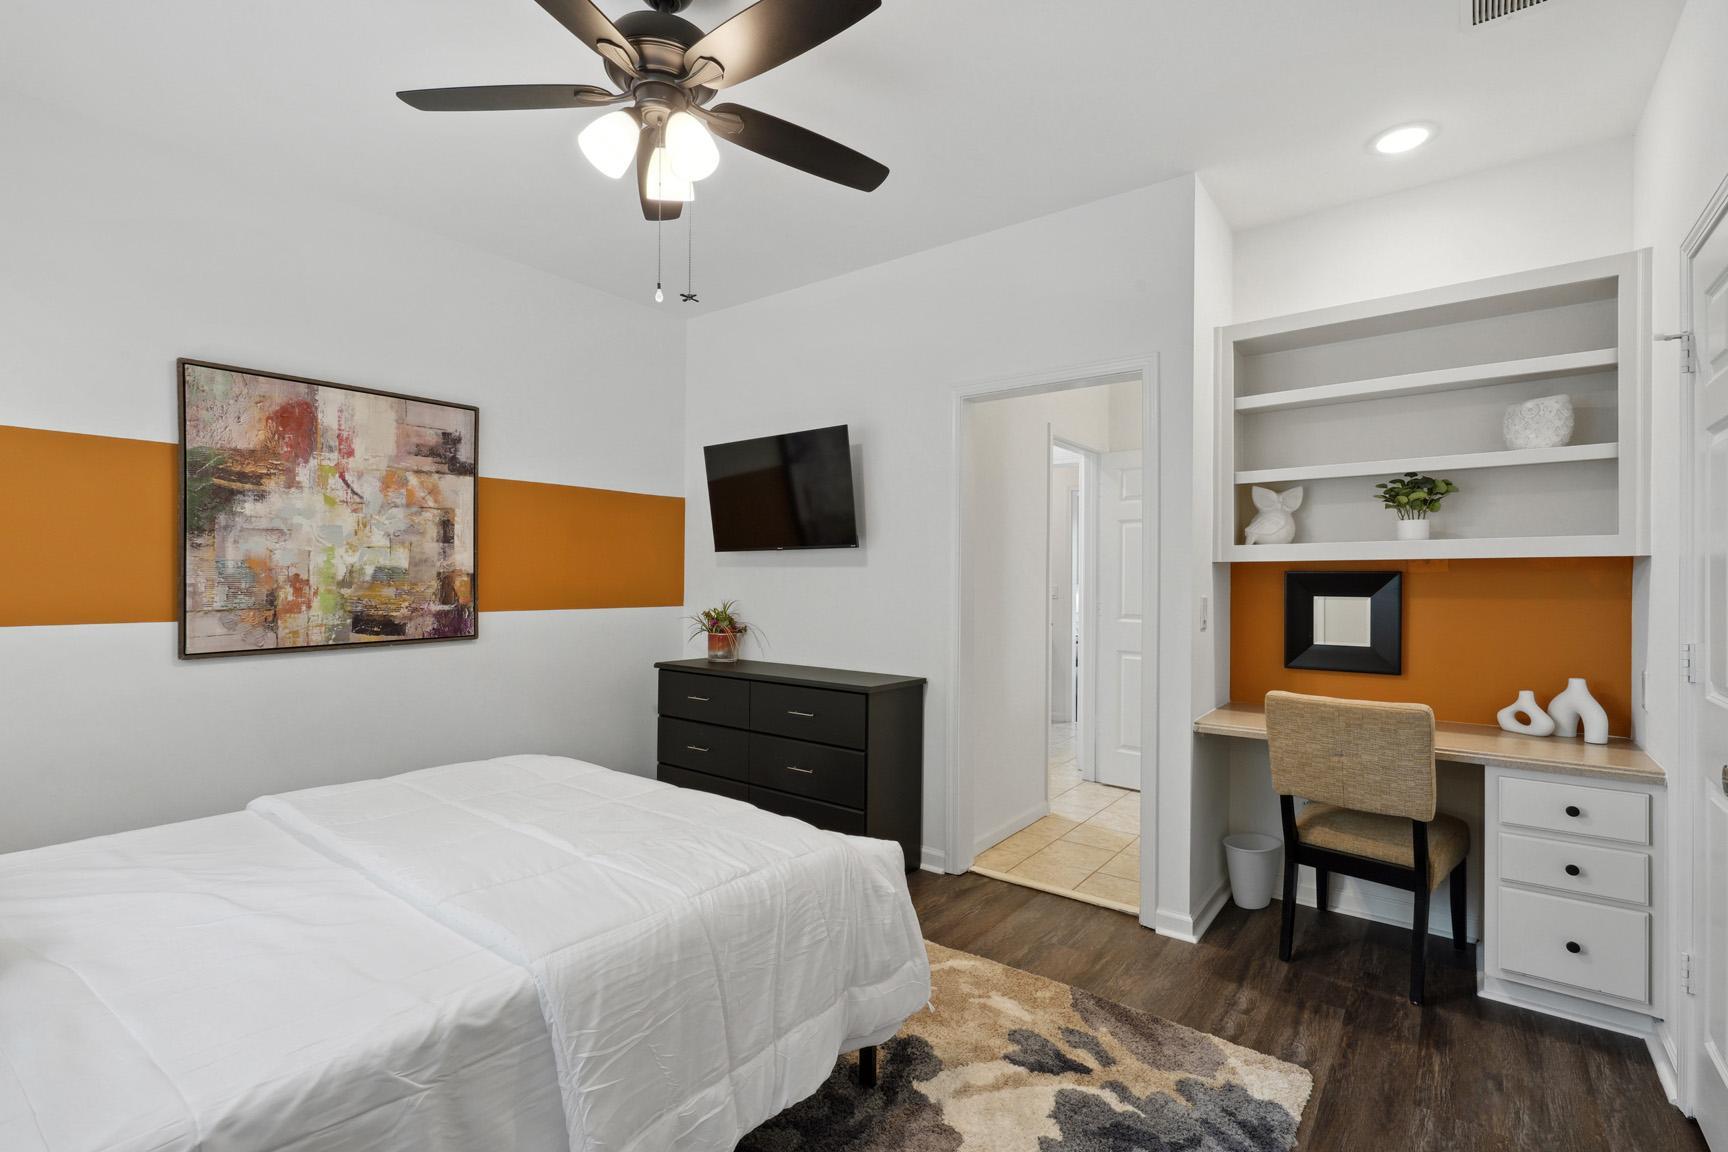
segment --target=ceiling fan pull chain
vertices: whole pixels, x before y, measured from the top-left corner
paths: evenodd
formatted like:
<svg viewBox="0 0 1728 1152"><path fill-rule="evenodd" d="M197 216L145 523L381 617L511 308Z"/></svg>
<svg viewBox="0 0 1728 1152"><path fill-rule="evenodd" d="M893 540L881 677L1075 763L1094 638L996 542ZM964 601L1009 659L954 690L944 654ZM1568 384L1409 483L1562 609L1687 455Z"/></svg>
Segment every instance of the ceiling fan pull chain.
<svg viewBox="0 0 1728 1152"><path fill-rule="evenodd" d="M681 294L681 301L688 303L699 302L693 286L693 209L694 201L685 205L685 215L687 231L687 290Z"/></svg>
<svg viewBox="0 0 1728 1152"><path fill-rule="evenodd" d="M663 209L661 201L656 200L656 275L657 279L654 297L656 303L663 303L664 297L662 285L663 274L663 246L662 242L663 222Z"/></svg>

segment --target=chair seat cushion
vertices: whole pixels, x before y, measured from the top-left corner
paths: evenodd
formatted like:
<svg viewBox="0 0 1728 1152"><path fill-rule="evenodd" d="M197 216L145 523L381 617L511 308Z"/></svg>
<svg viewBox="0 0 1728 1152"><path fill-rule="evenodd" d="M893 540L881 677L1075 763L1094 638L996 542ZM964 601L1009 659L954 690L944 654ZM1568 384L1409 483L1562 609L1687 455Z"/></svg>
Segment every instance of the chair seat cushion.
<svg viewBox="0 0 1728 1152"><path fill-rule="evenodd" d="M1411 819L1378 814L1310 801L1295 816L1299 840L1302 845L1378 861L1404 868L1414 868ZM1431 884L1437 887L1469 852L1470 830L1461 819L1445 814L1437 814L1427 829Z"/></svg>

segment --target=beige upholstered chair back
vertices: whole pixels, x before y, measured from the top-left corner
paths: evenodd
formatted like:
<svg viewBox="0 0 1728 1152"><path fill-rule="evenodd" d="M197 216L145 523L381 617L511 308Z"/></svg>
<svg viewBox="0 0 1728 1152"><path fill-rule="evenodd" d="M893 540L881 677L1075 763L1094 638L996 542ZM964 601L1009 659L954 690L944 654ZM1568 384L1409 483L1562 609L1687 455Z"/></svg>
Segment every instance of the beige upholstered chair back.
<svg viewBox="0 0 1728 1152"><path fill-rule="evenodd" d="M1425 821L1433 820L1436 808L1433 711L1425 704L1348 700L1275 691L1267 694L1265 706L1273 786L1276 792L1357 810Z"/></svg>

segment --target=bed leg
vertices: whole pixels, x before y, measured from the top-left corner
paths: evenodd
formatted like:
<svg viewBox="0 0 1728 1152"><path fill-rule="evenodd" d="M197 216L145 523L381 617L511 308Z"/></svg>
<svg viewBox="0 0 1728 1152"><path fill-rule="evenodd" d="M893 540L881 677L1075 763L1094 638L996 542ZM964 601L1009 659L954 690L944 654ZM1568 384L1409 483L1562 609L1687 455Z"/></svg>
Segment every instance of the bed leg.
<svg viewBox="0 0 1728 1152"><path fill-rule="evenodd" d="M860 1086L866 1090L876 1088L878 1081L878 1054L876 1046L868 1046L859 1050L858 1059L858 1073Z"/></svg>

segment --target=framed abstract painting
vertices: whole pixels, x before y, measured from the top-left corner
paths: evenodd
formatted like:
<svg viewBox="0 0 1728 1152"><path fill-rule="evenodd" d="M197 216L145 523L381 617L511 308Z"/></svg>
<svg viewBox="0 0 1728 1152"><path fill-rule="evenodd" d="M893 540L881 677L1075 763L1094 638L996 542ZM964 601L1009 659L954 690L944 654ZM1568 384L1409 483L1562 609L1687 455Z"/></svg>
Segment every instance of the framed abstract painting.
<svg viewBox="0 0 1728 1152"><path fill-rule="evenodd" d="M476 488L478 411L474 407L182 358L178 363L181 423L181 658L476 638Z"/></svg>

